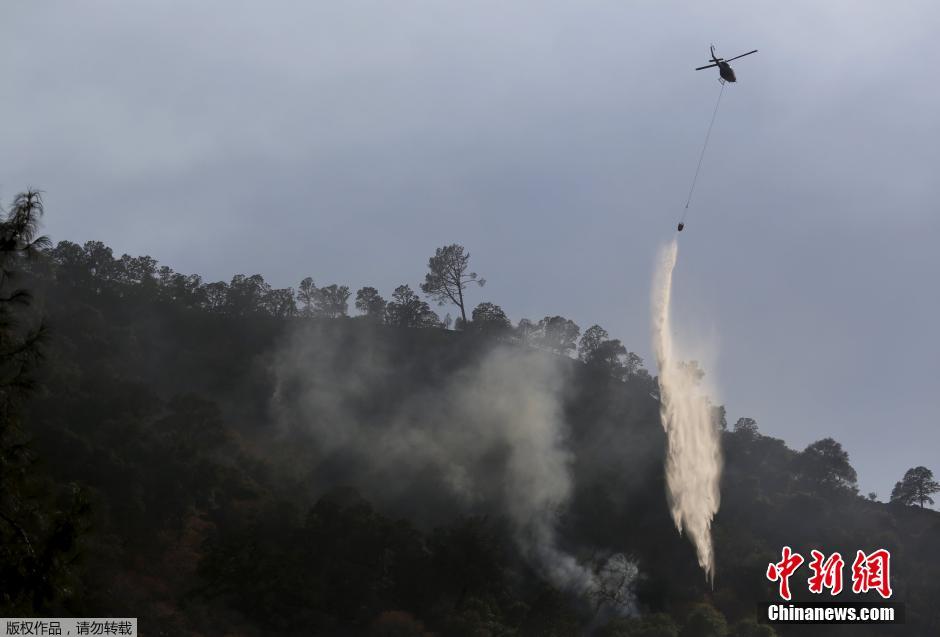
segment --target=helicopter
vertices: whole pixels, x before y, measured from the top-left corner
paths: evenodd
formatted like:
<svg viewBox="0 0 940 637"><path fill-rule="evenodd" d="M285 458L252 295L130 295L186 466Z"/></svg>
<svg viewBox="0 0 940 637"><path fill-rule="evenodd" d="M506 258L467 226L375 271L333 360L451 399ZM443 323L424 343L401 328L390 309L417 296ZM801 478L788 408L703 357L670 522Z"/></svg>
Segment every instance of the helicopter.
<svg viewBox="0 0 940 637"><path fill-rule="evenodd" d="M718 66L721 80L727 82L736 82L735 74L729 63L730 61L758 52L754 50L747 53L736 56L727 60L716 57L714 44L710 47L712 63L705 66L696 68L695 70L701 70Z"/></svg>

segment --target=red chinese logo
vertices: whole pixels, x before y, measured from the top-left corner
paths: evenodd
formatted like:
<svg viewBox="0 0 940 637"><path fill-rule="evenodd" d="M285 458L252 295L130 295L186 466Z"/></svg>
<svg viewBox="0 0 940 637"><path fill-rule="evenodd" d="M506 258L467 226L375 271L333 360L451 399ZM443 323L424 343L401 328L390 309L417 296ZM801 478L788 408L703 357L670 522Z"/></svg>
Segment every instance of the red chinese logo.
<svg viewBox="0 0 940 637"><path fill-rule="evenodd" d="M892 596L890 582L890 552L885 549L879 549L869 554L859 550L852 566L852 593L860 594L875 590L886 600ZM807 579L809 591L815 594L822 594L827 588L832 596L839 595L843 589L843 571L845 563L840 553L835 552L828 557L818 550L811 550L812 560L808 563L813 575ZM766 573L768 580L779 583L779 596L788 602L792 598L789 583L789 579L805 561L802 555L795 553L788 545L782 548L782 558L780 562L769 564Z"/></svg>
<svg viewBox="0 0 940 637"><path fill-rule="evenodd" d="M824 554L816 550L811 550L812 559L809 565L814 574L808 579L810 593L821 594L824 589L829 589L832 596L838 595L843 590L843 580L842 573L844 562L840 554L836 552L824 560Z"/></svg>
<svg viewBox="0 0 940 637"><path fill-rule="evenodd" d="M779 562L769 564L766 575L770 581L779 581L779 595L785 600L791 600L791 595L789 585L789 578L799 567L805 560L799 553L792 553L790 546L785 546L782 551L783 559Z"/></svg>
<svg viewBox="0 0 940 637"><path fill-rule="evenodd" d="M892 594L890 583L890 552L884 549L879 549L867 555L860 549L852 566L853 580L853 593L864 593L874 589L885 599L890 598Z"/></svg>

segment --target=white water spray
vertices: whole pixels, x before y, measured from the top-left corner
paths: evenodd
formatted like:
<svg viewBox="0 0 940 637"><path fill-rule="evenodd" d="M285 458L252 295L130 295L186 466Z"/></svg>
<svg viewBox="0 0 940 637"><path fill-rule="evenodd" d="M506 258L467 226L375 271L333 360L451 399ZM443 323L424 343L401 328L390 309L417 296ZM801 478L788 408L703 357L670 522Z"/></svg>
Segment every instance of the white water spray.
<svg viewBox="0 0 940 637"><path fill-rule="evenodd" d="M658 364L662 423L667 436L666 475L668 498L672 516L679 532L685 531L695 546L699 563L710 582L714 580L714 558L711 534L711 522L720 505L719 483L722 465L719 434L712 420L710 402L701 387L695 368L680 364L673 339L670 315L673 271L676 263L678 247L674 240L661 251L653 292L653 342Z"/></svg>

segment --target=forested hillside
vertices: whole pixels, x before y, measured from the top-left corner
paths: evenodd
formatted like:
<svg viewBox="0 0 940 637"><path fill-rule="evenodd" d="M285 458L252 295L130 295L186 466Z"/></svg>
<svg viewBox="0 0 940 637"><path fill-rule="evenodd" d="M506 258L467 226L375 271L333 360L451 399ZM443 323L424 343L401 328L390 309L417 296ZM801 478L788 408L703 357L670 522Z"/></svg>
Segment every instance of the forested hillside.
<svg viewBox="0 0 940 637"><path fill-rule="evenodd" d="M722 505L714 526L717 571L714 589L705 582L690 544L674 528L664 496L657 383L640 359L597 325L584 330L561 316L511 322L496 303L481 303L473 309L460 298L453 327L424 300L445 298L446 285L435 278L434 258L453 262L469 257L458 245L441 248L429 263L429 273L418 292L403 283L385 300L377 289L364 287L354 294L341 284L319 286L301 272L297 289L272 289L259 274L206 284L197 275L182 275L148 257L117 256L101 242L54 244L40 240L39 197L28 193L15 201L2 228L2 360L0 497L0 615L139 616L143 635L598 635L610 637L777 634L755 623L756 603L775 599L776 586L764 578L783 546L852 555L884 546L892 551L894 599L907 605L907 625L871 627L780 628L779 634L940 635L940 517L898 484L894 503L873 502L857 493L856 475L838 441L824 438L801 452L760 433L757 422L739 417L729 427L724 409L715 406L715 426L723 429L724 467ZM603 585L589 594L559 584L565 577L552 570L570 556ZM555 486L529 477L555 476L552 467L518 467L543 445L571 479ZM794 586L795 600L810 599L805 585ZM551 520L525 496L552 509ZM550 431L540 429L543 417L559 425Z"/></svg>

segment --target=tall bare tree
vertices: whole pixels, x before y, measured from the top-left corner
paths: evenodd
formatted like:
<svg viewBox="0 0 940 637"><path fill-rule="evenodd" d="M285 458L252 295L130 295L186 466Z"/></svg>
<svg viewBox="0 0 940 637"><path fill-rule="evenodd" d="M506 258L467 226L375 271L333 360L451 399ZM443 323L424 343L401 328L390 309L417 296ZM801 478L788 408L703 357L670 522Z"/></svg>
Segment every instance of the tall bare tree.
<svg viewBox="0 0 940 637"><path fill-rule="evenodd" d="M466 327L467 321L465 306L464 292L469 285L475 284L481 287L485 284L485 279L478 277L477 273L469 271L470 254L466 252L463 246L456 244L452 244L437 249L434 256L430 257L428 264L429 271L426 275L425 280L420 289L440 305L450 302L457 306L461 313L462 325Z"/></svg>

